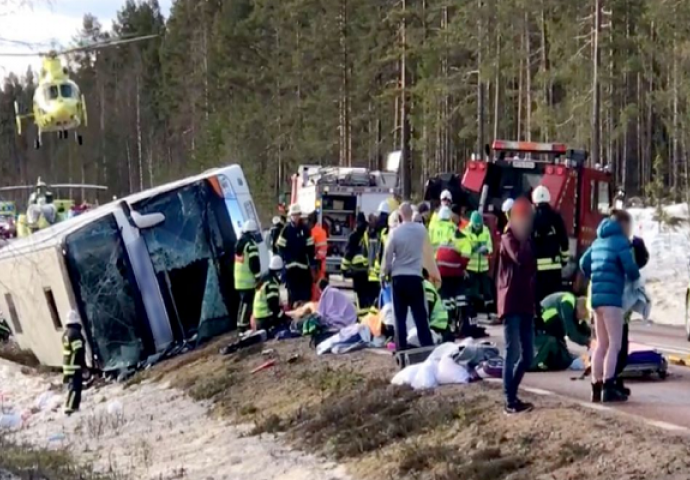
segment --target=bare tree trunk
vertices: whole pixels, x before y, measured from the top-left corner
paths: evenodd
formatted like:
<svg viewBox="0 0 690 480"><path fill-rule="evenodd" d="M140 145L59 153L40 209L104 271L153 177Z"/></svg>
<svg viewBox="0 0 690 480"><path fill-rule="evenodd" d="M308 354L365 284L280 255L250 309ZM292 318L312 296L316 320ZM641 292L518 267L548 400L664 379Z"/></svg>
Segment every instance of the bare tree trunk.
<svg viewBox="0 0 690 480"><path fill-rule="evenodd" d="M484 28L482 19L483 15L483 0L477 0L478 13L477 30L477 114L477 142L476 153L481 156L484 149L484 136L485 116L484 112L485 108L484 103L485 93L483 79L481 72L483 65L483 44Z"/></svg>
<svg viewBox="0 0 690 480"><path fill-rule="evenodd" d="M591 118L591 133L592 137L591 152L593 162L600 162L601 144L600 137L601 133L600 104L601 91L599 83L600 53L600 47L599 43L601 31L603 0L594 0L593 60L592 89L593 94Z"/></svg>
<svg viewBox="0 0 690 480"><path fill-rule="evenodd" d="M672 130L671 147L672 177L671 182L672 192L675 201L679 197L681 185L679 180L680 154L680 146L679 141L680 133L679 122L680 124L679 111L679 92L678 55L676 42L674 39L673 50L673 67L672 76L673 74L672 85L673 94L672 103Z"/></svg>
<svg viewBox="0 0 690 480"><path fill-rule="evenodd" d="M407 50L407 22L406 17L407 0L402 0L402 6L401 35L401 69L400 73L401 81L401 93L400 97L401 111L400 115L401 125L401 141L402 161L401 170L402 194L403 198L410 199L412 189L411 178L412 171L411 166L410 135L410 127L408 107L409 100L408 95Z"/></svg>
<svg viewBox="0 0 690 480"><path fill-rule="evenodd" d="M550 113L552 105L552 87L550 75L549 43L546 20L546 5L544 0L541 0L541 26L540 30L541 40L541 66L543 86L543 104L546 112ZM543 141L549 141L552 137L552 130L551 126L550 115L546 115L545 123L542 124L541 133Z"/></svg>
<svg viewBox="0 0 690 480"><path fill-rule="evenodd" d="M526 141L531 141L532 125L532 84L531 61L532 53L531 49L530 28L529 13L525 11L524 22L524 33L525 55L525 91L526 95L525 104L525 132L524 137Z"/></svg>
<svg viewBox="0 0 690 480"><path fill-rule="evenodd" d="M500 106L501 96L500 98L501 72L501 36L500 29L497 29L496 38L496 59L494 85L495 92L494 101L494 116L493 135L493 139L499 138L499 128Z"/></svg>
<svg viewBox="0 0 690 480"><path fill-rule="evenodd" d="M141 103L140 80L139 75L137 75L136 80L136 120L137 142L137 154L139 173L139 191L143 191L144 189L143 157L142 134L141 115Z"/></svg>

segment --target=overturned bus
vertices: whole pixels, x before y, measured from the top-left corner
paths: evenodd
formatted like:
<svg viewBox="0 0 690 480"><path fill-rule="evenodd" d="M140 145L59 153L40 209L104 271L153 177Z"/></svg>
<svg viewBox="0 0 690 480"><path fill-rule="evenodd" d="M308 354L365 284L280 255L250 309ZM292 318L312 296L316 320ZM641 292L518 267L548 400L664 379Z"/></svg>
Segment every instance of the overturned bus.
<svg viewBox="0 0 690 480"><path fill-rule="evenodd" d="M0 251L0 306L21 348L31 350L43 365L58 367L63 363L61 339L66 312L72 308L80 313L88 345L87 362L93 368L107 373L129 369L148 359L157 357L180 345L198 342L235 328L238 303L233 280L234 248L244 222L250 219L260 223L246 180L240 167L235 165L214 170L126 197L9 244ZM260 249L263 269L268 265L268 250L261 240Z"/></svg>

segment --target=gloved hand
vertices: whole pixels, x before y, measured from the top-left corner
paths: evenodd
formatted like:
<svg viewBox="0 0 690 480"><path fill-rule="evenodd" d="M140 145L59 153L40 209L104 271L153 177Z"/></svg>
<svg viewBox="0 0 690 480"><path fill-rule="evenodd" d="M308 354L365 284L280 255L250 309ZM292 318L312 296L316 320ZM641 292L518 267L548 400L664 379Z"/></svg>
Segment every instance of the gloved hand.
<svg viewBox="0 0 690 480"><path fill-rule="evenodd" d="M482 244L478 250L479 253L483 255L487 255L489 252L489 250L487 246Z"/></svg>

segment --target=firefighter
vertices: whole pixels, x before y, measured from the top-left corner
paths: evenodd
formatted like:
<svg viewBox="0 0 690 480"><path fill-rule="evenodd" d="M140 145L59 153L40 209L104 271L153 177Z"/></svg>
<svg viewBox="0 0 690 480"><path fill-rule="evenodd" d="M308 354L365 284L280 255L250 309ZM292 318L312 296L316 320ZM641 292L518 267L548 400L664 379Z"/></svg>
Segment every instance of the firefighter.
<svg viewBox="0 0 690 480"><path fill-rule="evenodd" d="M0 341L7 341L10 337L12 333L5 319L0 318Z"/></svg>
<svg viewBox="0 0 690 480"><path fill-rule="evenodd" d="M440 200L441 204L438 210L437 210L432 214L428 224L429 231L438 220L438 213L443 206L451 207L453 202L452 194L449 190L445 190L441 193Z"/></svg>
<svg viewBox="0 0 690 480"><path fill-rule="evenodd" d="M244 223L242 230L242 234L235 248L234 276L235 288L239 295L240 303L237 321L238 331L243 332L249 329L255 292L261 275L261 270L260 257L256 237L258 229L255 221L249 220Z"/></svg>
<svg viewBox="0 0 690 480"><path fill-rule="evenodd" d="M536 301L540 302L550 294L562 291L562 268L568 263L569 249L569 241L564 222L560 214L550 206L551 197L548 189L543 186L537 186L532 193L532 201L536 208L533 226L533 237L535 252L537 258Z"/></svg>
<svg viewBox="0 0 690 480"><path fill-rule="evenodd" d="M435 250L435 258L441 277L440 295L443 301L446 310L452 321L461 326L460 330L467 330L464 322L460 323L461 309L465 311L466 302L464 292L464 281L466 270L471 254L471 245L464 233L460 230L455 222L450 208L443 206L439 211L439 220L430 234L432 244Z"/></svg>
<svg viewBox="0 0 690 480"><path fill-rule="evenodd" d="M85 357L85 342L78 314L74 310L70 310L67 316L66 326L65 331L62 337L63 349L63 383L68 386L68 390L64 413L70 415L79 410L81 399L83 380L83 372L86 368Z"/></svg>
<svg viewBox="0 0 690 480"><path fill-rule="evenodd" d="M341 270L344 276L353 280L353 288L357 296L358 310L358 316L365 315L373 304L374 299L371 294L371 289L369 283L369 239L367 229L368 225L364 213L360 212L357 215L355 230L349 236L344 255L341 262Z"/></svg>
<svg viewBox="0 0 690 480"><path fill-rule="evenodd" d="M423 283L427 305L427 309L429 316L429 326L431 330L441 335L443 341L452 341L452 337L450 332L449 315L441 296L436 288L428 279L428 272L423 270L424 279Z"/></svg>
<svg viewBox="0 0 690 480"><path fill-rule="evenodd" d="M315 249L315 257L317 269L315 281L317 282L326 275L326 263L328 248L328 236L326 230L319 224L316 212L312 212L308 218Z"/></svg>
<svg viewBox="0 0 690 480"><path fill-rule="evenodd" d="M483 304L483 308L487 313L494 304L492 283L489 277L489 261L493 248L491 234L489 230L484 224L482 214L475 210L471 215L470 220L470 225L463 230L470 244L469 250L471 255L467 267L468 276L467 281L467 292L472 308L471 317L475 317L478 312L478 308Z"/></svg>
<svg viewBox="0 0 690 480"><path fill-rule="evenodd" d="M278 249L285 265L286 272L285 277L289 300L289 304L293 306L298 302L307 302L311 299L313 276L311 269L316 268L314 240L309 230L302 222L302 212L299 204L294 204L289 207L290 222L284 227L277 242Z"/></svg>
<svg viewBox="0 0 690 480"><path fill-rule="evenodd" d="M388 218L391 212L390 203L388 200L383 200L379 205L377 211L377 222L376 227L377 235L381 236L380 235L387 227L388 222Z"/></svg>
<svg viewBox="0 0 690 480"><path fill-rule="evenodd" d="M275 216L272 220L272 226L269 232L269 242L267 242L271 249L271 251L274 255L278 254L278 249L276 244L285 225L285 222L283 218L279 216Z"/></svg>
<svg viewBox="0 0 690 480"><path fill-rule="evenodd" d="M535 350L536 354L533 360L531 369L537 371L558 371L565 370L571 365L574 358L567 349L566 336L573 342L582 346L588 346L591 338L591 332L588 322L591 315L586 305L587 301L585 297L577 298L571 293L563 292L548 295L541 303L541 315L542 323L536 327L535 344Z"/></svg>
<svg viewBox="0 0 690 480"><path fill-rule="evenodd" d="M271 257L269 265L269 271L262 277L253 302L253 308L256 330L271 330L281 326L286 321L286 317L280 303L280 277L284 266L284 262L280 256L275 255Z"/></svg>

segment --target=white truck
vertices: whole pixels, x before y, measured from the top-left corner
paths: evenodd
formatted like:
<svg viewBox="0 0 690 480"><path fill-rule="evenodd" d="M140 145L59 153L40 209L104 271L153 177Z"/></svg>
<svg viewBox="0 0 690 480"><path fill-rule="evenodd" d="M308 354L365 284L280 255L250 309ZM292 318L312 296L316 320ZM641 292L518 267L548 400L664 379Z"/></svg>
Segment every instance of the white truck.
<svg viewBox="0 0 690 480"><path fill-rule="evenodd" d="M291 203L298 203L304 214L309 215L316 212L318 222L328 232L328 250L326 263L327 273L338 273L349 235L354 230L357 214L361 212L368 216L376 213L380 204L392 197L396 193L397 172L373 171L363 168L325 167L317 165L301 165L296 174L292 175ZM372 247L369 252L372 259L375 252L376 241L372 241Z"/></svg>

